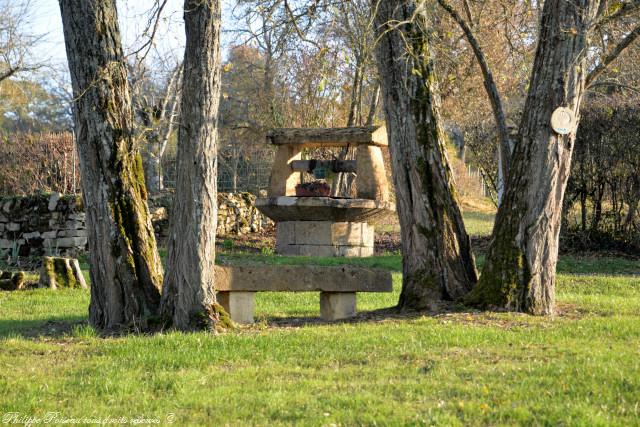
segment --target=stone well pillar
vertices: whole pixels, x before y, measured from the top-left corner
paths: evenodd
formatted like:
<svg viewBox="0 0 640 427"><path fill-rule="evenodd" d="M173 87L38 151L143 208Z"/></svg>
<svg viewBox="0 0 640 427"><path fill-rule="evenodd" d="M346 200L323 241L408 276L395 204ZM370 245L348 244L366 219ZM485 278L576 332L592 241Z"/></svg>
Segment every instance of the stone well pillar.
<svg viewBox="0 0 640 427"><path fill-rule="evenodd" d="M347 257L363 257L372 256L374 252L374 228L365 222L302 221L285 221L277 223L276 240L276 252L283 255L315 256L334 257L338 256Z"/></svg>

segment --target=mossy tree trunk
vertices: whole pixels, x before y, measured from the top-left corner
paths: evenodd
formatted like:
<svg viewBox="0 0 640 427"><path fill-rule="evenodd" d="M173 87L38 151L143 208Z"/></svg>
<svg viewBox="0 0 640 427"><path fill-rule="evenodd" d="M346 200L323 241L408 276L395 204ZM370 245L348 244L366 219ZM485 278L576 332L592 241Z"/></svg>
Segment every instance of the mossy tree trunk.
<svg viewBox="0 0 640 427"><path fill-rule="evenodd" d="M74 95L74 115L82 179L83 197L86 213L91 282L90 323L100 330L113 330L132 327L145 329L149 316L155 315L159 306L162 271L146 199L146 193L140 154L136 151L133 136L133 118L125 62L120 40L115 0L60 0L66 48Z"/></svg>
<svg viewBox="0 0 640 427"><path fill-rule="evenodd" d="M167 269L163 290L162 315L172 319L174 327L185 330L213 328L224 324L219 321L227 314L216 302L214 268L217 209L216 161L217 151L217 122L220 86L220 4L218 0L185 0L184 9L186 43L182 92L181 117L178 139L176 198L171 217Z"/></svg>
<svg viewBox="0 0 640 427"><path fill-rule="evenodd" d="M469 303L483 307L492 307L535 314L550 314L554 312L556 268L563 198L569 174L576 129L566 135L555 134L550 125L550 118L556 107L568 107L578 117L588 68L587 63L589 29L600 6L600 0L547 0L544 4L541 18L539 40L528 94L511 163L504 199L498 211L491 243L478 285L468 297Z"/></svg>
<svg viewBox="0 0 640 427"><path fill-rule="evenodd" d="M403 285L399 303L401 309L425 309L442 300L456 300L468 293L477 280L474 260L454 191L454 184L445 149L438 89L428 38L425 17L420 13L416 14L416 2L404 0L372 1L377 8L376 25L379 40L376 53L385 110L398 212L401 228L403 263Z"/></svg>

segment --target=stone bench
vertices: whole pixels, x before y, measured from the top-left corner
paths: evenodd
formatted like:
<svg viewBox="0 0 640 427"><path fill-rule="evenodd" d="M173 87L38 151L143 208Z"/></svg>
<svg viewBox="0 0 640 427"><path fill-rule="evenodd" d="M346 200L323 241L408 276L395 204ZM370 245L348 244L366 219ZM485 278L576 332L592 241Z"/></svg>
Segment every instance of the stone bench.
<svg viewBox="0 0 640 427"><path fill-rule="evenodd" d="M392 274L386 270L364 268L349 266L329 267L304 265L306 266L216 266L216 285L218 302L227 310L232 320L238 323L254 323L255 292L320 292L320 307L321 317L325 320L330 321L348 318L356 315L356 292L392 292Z"/></svg>

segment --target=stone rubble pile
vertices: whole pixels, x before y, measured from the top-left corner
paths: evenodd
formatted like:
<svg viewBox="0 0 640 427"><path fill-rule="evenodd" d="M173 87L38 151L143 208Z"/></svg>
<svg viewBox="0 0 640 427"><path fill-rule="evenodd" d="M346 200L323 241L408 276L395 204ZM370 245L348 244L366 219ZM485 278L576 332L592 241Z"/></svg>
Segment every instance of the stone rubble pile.
<svg viewBox="0 0 640 427"><path fill-rule="evenodd" d="M218 218L217 235L243 234L256 233L261 232L269 220L259 211L255 207L256 196L247 192L242 193L218 193Z"/></svg>

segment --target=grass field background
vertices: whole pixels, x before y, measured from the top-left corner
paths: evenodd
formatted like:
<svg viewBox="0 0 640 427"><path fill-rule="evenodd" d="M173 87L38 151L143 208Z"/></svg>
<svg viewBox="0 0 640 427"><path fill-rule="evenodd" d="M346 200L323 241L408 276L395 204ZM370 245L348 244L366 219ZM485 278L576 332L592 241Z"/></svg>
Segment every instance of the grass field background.
<svg viewBox="0 0 640 427"><path fill-rule="evenodd" d="M90 292L83 290L0 292L0 412L43 417L48 412L57 412L59 418L148 418L175 425L436 425L447 426L522 425L631 426L640 424L640 261L620 258L563 256L558 265L558 316L548 317L472 311L459 306L442 313L418 313L401 316L384 309L397 303L401 282L401 257L393 254L359 259L290 257L230 252L219 254L218 262L232 264L262 263L279 264L359 265L391 270L394 282L394 293L358 295L358 318L344 322L326 323L319 321L319 295L315 293L262 293L257 295L257 323L220 334L166 332L153 335L130 335L106 338L97 336L86 322ZM485 210L464 213L473 235L489 235L493 215Z"/></svg>
<svg viewBox="0 0 640 427"><path fill-rule="evenodd" d="M547 318L513 314L460 311L415 316L362 316L354 321L328 324L318 322L318 294L266 293L257 295L257 324L219 335L168 332L151 336L99 337L85 324L89 294L82 290L51 291L39 290L0 294L0 411L42 415L55 410L67 417L146 416L185 425L376 425L621 425L639 425L640 411L640 263L629 259L566 257L560 261L558 290L559 316ZM400 256L385 256L348 261L392 270L395 293L358 295L358 309L363 312L395 305L400 287ZM309 263L329 265L346 260L227 254L224 262Z"/></svg>

